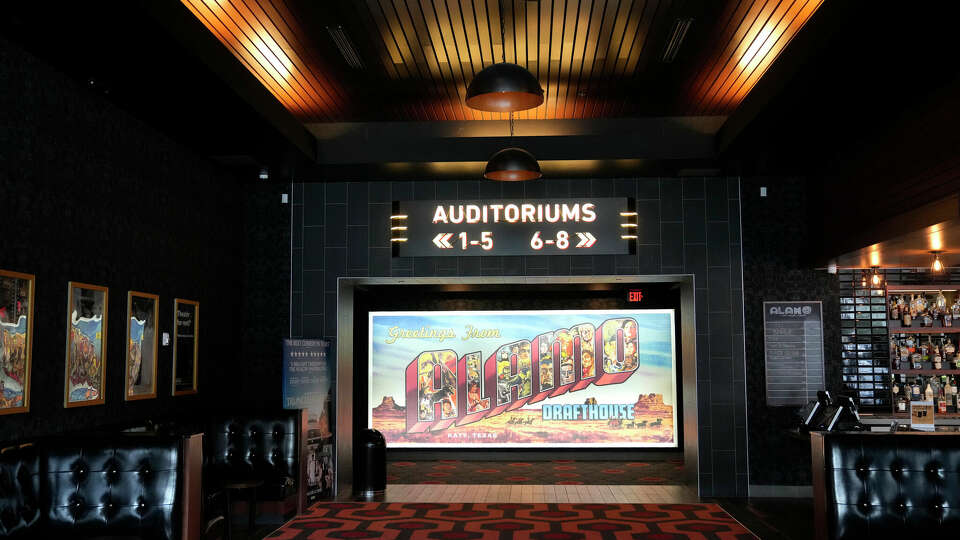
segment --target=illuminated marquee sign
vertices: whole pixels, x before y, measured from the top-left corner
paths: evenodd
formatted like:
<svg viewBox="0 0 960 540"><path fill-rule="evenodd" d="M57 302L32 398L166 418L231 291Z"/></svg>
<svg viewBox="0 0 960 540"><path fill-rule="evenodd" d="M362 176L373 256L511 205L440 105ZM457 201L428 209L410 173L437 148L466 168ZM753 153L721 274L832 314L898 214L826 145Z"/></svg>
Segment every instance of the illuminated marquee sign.
<svg viewBox="0 0 960 540"><path fill-rule="evenodd" d="M466 201L394 201L390 224L394 256L559 255L631 254L637 234L637 215L631 201L626 198L586 198L580 199L494 200Z"/></svg>

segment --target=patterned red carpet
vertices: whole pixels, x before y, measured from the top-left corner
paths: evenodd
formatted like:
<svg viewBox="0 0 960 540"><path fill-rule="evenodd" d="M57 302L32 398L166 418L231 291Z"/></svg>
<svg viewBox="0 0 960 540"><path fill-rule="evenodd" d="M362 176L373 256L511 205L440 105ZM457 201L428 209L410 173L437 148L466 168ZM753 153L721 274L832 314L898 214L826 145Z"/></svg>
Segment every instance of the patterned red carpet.
<svg viewBox="0 0 960 540"><path fill-rule="evenodd" d="M579 461L567 460L516 462L442 460L438 461L392 461L388 463L387 484L498 484L507 485L522 484L545 485L669 485L683 483L683 459L670 459L659 461L622 462L618 461Z"/></svg>
<svg viewBox="0 0 960 540"><path fill-rule="evenodd" d="M280 539L319 539L326 538L359 539L363 538L453 540L502 540L518 538L543 540L632 539L666 540L683 539L752 539L757 538L715 504L538 504L514 503L480 504L398 503L318 503L311 507L308 515L295 519L268 537Z"/></svg>

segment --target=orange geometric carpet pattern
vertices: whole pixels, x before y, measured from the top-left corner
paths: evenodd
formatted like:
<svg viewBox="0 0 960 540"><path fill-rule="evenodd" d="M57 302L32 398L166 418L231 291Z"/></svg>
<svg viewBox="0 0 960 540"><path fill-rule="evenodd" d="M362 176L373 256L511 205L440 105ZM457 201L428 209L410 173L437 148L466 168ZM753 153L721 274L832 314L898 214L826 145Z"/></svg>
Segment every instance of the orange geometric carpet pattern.
<svg viewBox="0 0 960 540"><path fill-rule="evenodd" d="M549 540L628 539L670 540L692 539L707 540L756 539L754 535L715 504L594 504L500 503L492 504L470 503L401 503L325 502L311 506L308 514L295 519L268 537L274 539L336 539L463 540L496 540L519 539Z"/></svg>

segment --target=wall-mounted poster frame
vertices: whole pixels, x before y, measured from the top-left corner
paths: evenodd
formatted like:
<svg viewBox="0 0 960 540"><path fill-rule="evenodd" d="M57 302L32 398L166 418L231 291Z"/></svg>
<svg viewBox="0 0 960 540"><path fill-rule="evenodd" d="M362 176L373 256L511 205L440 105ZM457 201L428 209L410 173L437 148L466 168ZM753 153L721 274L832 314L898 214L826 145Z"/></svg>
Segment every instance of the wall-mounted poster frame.
<svg viewBox="0 0 960 540"><path fill-rule="evenodd" d="M35 288L35 275L0 270L0 415L29 412L30 400L34 292Z"/></svg>
<svg viewBox="0 0 960 540"><path fill-rule="evenodd" d="M65 358L64 407L68 408L103 404L105 400L105 374L108 310L108 287L74 282L68 282L67 331Z"/></svg>
<svg viewBox="0 0 960 540"><path fill-rule="evenodd" d="M198 392L197 386L199 329L199 302L195 301L176 298L174 306L174 333L172 393L174 396L195 394Z"/></svg>
<svg viewBox="0 0 960 540"><path fill-rule="evenodd" d="M125 401L157 398L157 377L159 301L158 295L128 290L127 315L127 334L124 385L125 383Z"/></svg>

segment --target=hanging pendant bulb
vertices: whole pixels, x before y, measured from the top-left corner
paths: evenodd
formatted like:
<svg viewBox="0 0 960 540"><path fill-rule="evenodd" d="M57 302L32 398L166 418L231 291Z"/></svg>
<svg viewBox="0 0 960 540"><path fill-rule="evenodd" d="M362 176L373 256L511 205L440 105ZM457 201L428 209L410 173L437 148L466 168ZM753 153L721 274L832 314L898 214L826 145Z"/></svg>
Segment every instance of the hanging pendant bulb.
<svg viewBox="0 0 960 540"><path fill-rule="evenodd" d="M544 92L537 80L531 73L519 65L503 62L486 67L476 75L467 88L466 97L466 105L473 109L490 112L514 112L534 108L544 103Z"/></svg>
<svg viewBox="0 0 960 540"><path fill-rule="evenodd" d="M879 266L871 266L872 270L873 270L871 278L871 283L873 287L880 287L882 280L881 276L879 272Z"/></svg>
<svg viewBox="0 0 960 540"><path fill-rule="evenodd" d="M520 148L506 148L495 153L489 160L482 175L487 179L500 181L524 181L540 178L542 174L538 163L532 154Z"/></svg>
<svg viewBox="0 0 960 540"><path fill-rule="evenodd" d="M933 262L931 266L931 271L935 273L939 273L943 271L944 267L942 262L940 259L940 251L934 251L930 253L932 253L935 257Z"/></svg>

